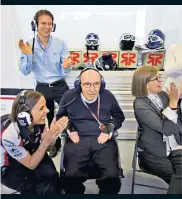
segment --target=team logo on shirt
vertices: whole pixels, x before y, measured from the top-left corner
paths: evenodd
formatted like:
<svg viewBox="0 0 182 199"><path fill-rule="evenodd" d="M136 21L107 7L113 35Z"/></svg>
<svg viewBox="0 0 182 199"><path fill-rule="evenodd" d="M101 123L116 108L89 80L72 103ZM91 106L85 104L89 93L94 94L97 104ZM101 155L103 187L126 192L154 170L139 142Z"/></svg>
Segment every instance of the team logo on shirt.
<svg viewBox="0 0 182 199"><path fill-rule="evenodd" d="M19 157L23 156L23 155L22 151L14 147L13 146L9 152L12 154L10 155L13 155L15 157Z"/></svg>
<svg viewBox="0 0 182 199"><path fill-rule="evenodd" d="M6 139L3 139L3 145L5 146L12 147L16 145L12 142Z"/></svg>

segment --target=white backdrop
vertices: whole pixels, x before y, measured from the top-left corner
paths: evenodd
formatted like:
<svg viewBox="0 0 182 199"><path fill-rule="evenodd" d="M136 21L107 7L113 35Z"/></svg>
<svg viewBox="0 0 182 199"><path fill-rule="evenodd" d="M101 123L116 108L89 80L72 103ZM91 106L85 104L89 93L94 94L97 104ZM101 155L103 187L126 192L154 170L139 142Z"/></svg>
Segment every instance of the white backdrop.
<svg viewBox="0 0 182 199"><path fill-rule="evenodd" d="M19 71L19 56L20 52L18 48L18 42L20 38L27 40L34 36L31 30L30 23L37 10L42 9L49 9L54 15L57 26L56 32L52 34L64 40L65 40L69 48L77 48L79 49L84 48L84 39L87 33L92 32L98 33L100 40L100 48L109 48L118 49L118 42L121 35L126 32L134 33L137 39L136 44L143 44L146 40L148 32L156 27L160 29L166 34L166 48L172 43L182 41L182 6L179 5L175 6L169 6L163 5L159 6L149 5L139 5L125 6L121 5L113 6L107 6L103 5L95 6L91 6L71 5L67 6L63 5L46 6L40 5L32 6L1 6L1 28L2 26L1 35L1 88L34 88L34 83L32 75L24 77Z"/></svg>
<svg viewBox="0 0 182 199"><path fill-rule="evenodd" d="M100 47L103 48L118 48L118 42L121 34L126 32L130 32L136 35L136 31L139 32L137 29L141 26L140 21L144 16L138 15L138 13L144 10L144 15L146 6L108 6L104 5L100 6L65 6L36 6L30 7L27 13L27 6L15 6L18 21L21 25L23 27L22 32L22 37L25 39L32 37L32 33L30 29L30 23L36 11L40 9L47 9L51 11L54 15L57 26L56 32L52 34L65 40L70 48L84 48L84 40L87 33L91 32L95 32L99 35L101 44ZM136 20L139 16L141 19ZM21 17L25 14L26 17Z"/></svg>

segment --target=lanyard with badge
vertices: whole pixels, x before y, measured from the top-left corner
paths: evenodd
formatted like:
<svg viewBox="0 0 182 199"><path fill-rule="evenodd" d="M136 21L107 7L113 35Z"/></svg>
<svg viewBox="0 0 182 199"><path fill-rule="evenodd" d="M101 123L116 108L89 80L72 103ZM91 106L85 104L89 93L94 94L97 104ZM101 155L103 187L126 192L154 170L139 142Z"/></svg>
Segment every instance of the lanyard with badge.
<svg viewBox="0 0 182 199"><path fill-rule="evenodd" d="M98 123L101 130L106 127L104 125L104 124L99 121L100 106L100 95L98 95L98 99L97 112L97 116L92 112L86 103L82 96L81 97L82 101L87 109L88 109L94 118Z"/></svg>

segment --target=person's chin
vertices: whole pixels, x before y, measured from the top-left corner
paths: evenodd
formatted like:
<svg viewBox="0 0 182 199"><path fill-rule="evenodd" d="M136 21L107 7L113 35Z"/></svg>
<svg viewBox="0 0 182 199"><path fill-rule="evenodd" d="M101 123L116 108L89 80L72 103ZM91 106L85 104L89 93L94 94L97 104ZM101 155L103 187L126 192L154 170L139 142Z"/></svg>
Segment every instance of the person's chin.
<svg viewBox="0 0 182 199"><path fill-rule="evenodd" d="M44 37L49 37L51 35L49 34L45 34Z"/></svg>
<svg viewBox="0 0 182 199"><path fill-rule="evenodd" d="M157 93L158 93L162 92L162 87L158 87Z"/></svg>
<svg viewBox="0 0 182 199"><path fill-rule="evenodd" d="M50 35L50 32L44 33L46 32L42 33L42 36L47 37Z"/></svg>
<svg viewBox="0 0 182 199"><path fill-rule="evenodd" d="M89 97L89 101L91 101L95 99L97 97L93 96L89 96L88 99Z"/></svg>
<svg viewBox="0 0 182 199"><path fill-rule="evenodd" d="M42 125L45 124L45 121L40 121L39 120L38 125Z"/></svg>

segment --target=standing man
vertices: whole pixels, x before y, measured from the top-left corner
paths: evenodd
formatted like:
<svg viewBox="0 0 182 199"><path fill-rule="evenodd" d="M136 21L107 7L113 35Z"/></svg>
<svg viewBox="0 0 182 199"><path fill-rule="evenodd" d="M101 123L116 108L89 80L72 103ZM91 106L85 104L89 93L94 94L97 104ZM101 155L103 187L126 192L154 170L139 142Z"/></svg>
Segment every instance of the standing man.
<svg viewBox="0 0 182 199"><path fill-rule="evenodd" d="M59 104L62 96L69 88L64 78L71 69L72 61L69 52L68 48L65 42L57 38L50 35L51 32L55 30L54 17L50 11L46 10L39 10L34 17L34 21L31 22L32 30L37 31L37 35L34 40L25 43L21 39L19 42L19 47L22 52L20 59L20 70L25 76L33 72L36 83L36 90L43 94L47 102L47 106L50 111L48 117L49 126L54 116L54 100ZM51 157L55 157L61 145L60 138L58 138L55 145L51 151L50 154Z"/></svg>

